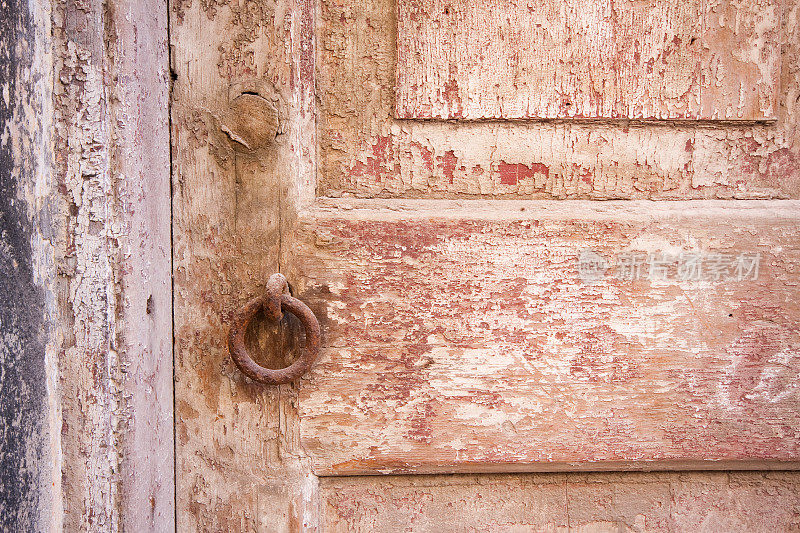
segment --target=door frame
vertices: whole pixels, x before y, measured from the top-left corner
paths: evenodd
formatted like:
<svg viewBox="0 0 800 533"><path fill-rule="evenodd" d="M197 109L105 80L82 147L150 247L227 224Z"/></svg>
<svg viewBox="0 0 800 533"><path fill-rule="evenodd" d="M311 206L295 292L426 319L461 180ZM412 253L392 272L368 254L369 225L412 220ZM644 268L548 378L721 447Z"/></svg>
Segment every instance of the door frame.
<svg viewBox="0 0 800 533"><path fill-rule="evenodd" d="M32 45L40 76L34 90L42 94L44 103L38 113L43 132L41 158L48 169L36 186L38 196L52 195L55 200L45 206L48 237L41 245L41 275L52 299L47 307L53 319L48 330L45 360L49 371L46 414L50 479L40 498L47 530L168 531L175 530L173 344L171 220L171 161L169 107L170 84L168 0L126 0L53 3L48 0L34 0L28 5L34 19Z"/></svg>

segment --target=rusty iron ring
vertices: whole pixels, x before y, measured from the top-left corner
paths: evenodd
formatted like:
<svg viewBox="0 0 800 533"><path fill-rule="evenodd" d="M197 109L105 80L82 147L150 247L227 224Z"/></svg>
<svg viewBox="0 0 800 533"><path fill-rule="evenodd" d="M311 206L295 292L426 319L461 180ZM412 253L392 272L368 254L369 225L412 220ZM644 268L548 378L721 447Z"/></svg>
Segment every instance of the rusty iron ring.
<svg viewBox="0 0 800 533"><path fill-rule="evenodd" d="M310 308L301 301L287 294L276 294L273 288L277 286L268 282L268 291L266 295L251 300L234 314L228 338L229 350L233 361L242 372L253 380L270 385L288 383L297 379L310 369L317 357L320 345L320 328L319 323ZM303 354L288 367L280 369L271 369L260 366L249 355L244 343L244 336L250 322L257 312L263 308L270 312L274 321L280 320L282 310L288 311L299 319L304 328L306 340ZM274 311L276 307L279 313L275 319Z"/></svg>

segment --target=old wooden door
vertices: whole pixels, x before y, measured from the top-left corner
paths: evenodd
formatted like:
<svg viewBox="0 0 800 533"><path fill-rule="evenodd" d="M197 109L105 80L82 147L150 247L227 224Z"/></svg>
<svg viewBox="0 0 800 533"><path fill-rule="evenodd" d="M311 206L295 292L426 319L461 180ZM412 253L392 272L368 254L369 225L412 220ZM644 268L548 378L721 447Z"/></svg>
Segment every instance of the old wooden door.
<svg viewBox="0 0 800 533"><path fill-rule="evenodd" d="M796 510L797 475L756 473L735 479L708 474L521 474L530 472L795 469L800 452L800 330L797 296L800 265L798 107L798 11L796 0L582 1L361 0L173 2L171 10L173 89L177 496L180 531L565 529L571 527L660 529L696 526L723 492L733 508L728 527L781 525ZM230 316L280 270L296 295L313 309L322 324L322 352L312 371L294 384L269 387L247 380L230 361L226 340ZM302 334L288 318L276 327L261 319L248 335L251 351L264 365L286 366Z"/></svg>

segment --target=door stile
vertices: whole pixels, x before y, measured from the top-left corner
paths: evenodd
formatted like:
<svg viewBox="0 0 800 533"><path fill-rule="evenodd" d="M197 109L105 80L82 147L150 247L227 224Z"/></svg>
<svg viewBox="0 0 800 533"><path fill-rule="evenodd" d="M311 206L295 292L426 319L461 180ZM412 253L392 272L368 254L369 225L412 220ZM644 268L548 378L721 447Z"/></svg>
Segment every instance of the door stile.
<svg viewBox="0 0 800 533"><path fill-rule="evenodd" d="M314 196L314 2L281 1L276 4L231 5L173 4L170 13L174 74L172 105L174 160L174 227L177 525L179 530L222 530L295 531L317 528L316 486L297 443L295 385L267 387L246 379L231 362L226 341L230 317L245 302L263 292L269 275L287 268L281 258L298 203ZM267 334L271 328L259 326L250 341L273 353L281 351Z"/></svg>

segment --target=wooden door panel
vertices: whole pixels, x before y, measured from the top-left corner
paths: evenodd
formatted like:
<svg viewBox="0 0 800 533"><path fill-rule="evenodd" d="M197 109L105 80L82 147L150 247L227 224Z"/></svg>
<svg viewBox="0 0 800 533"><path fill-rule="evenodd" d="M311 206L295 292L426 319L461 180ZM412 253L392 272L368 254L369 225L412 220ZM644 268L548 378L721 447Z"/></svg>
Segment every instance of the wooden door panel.
<svg viewBox="0 0 800 533"><path fill-rule="evenodd" d="M800 262L800 214L797 203L625 204L498 202L322 201L301 216L291 263L296 289L321 318L324 334L322 358L299 390L300 439L318 474L683 467L763 465L764 461L796 461L800 452L799 307L796 300ZM609 270L599 279L582 279L577 258L589 249L608 259ZM628 256L653 257L654 270L635 280L617 278ZM677 273L679 253L699 256L707 269L693 280ZM759 257L759 272L744 277L734 271L735 257ZM714 266L717 253L729 256L727 273ZM676 257L665 272L657 265L662 253Z"/></svg>
<svg viewBox="0 0 800 533"><path fill-rule="evenodd" d="M409 2L394 0L323 0L320 10L319 101L319 195L328 196L432 198L475 197L541 199L703 199L800 198L800 145L794 141L798 136L798 104L795 97L800 89L800 47L797 1L702 2L706 42L700 47L707 55L698 68L703 73L703 99L721 105L737 101L729 115L697 115L725 121L675 121L627 120L625 107L619 111L621 118L537 120L397 120L395 113L397 77L398 61L403 61L403 14L395 15L396 8L410 9L412 5L431 6L431 2ZM774 92L775 102L768 122L729 121L740 114L739 101L751 86ZM646 100L645 85L635 74L614 74L609 83L630 84L610 93L612 108L621 97ZM514 81L521 90L504 95L537 94L544 88L532 82L526 90L522 77ZM435 80L428 80L414 90L422 95ZM514 10L533 2L504 2ZM667 105L647 104L652 111L672 109ZM627 62L599 62L621 69ZM501 66L487 65L488 71L501 71ZM615 24L611 13L603 24ZM454 9L467 1L450 2ZM514 109L503 102L503 113ZM439 41L439 50L452 50ZM656 5L648 0L634 5ZM662 98L653 91L651 99ZM634 2L613 2L625 6Z"/></svg>
<svg viewBox="0 0 800 533"><path fill-rule="evenodd" d="M179 528L194 530L285 530L357 528L361 515L340 499L327 522L336 488L324 475L436 472L633 468L795 467L798 451L797 318L798 234L797 203L553 203L548 199L617 199L800 198L800 150L797 145L798 0L787 0L781 38L765 37L747 50L779 40L782 51L774 115L754 121L745 98L739 123L615 121L470 121L400 120L394 117L398 26L394 0L331 0L292 2L269 3L176 3L171 6L175 353L177 507ZM311 374L295 383L270 388L248 380L231 361L225 339L237 308L263 291L265 279L276 270L286 274L297 296L308 302L324 323L323 354ZM575 258L586 248L614 259L625 251L761 252L759 279L690 282L602 279L591 285L580 280ZM265 362L257 347L286 347L267 327L254 327L249 335L255 359ZM326 196L429 198L417 201L330 200ZM763 80L774 75L774 48L765 49ZM740 89L721 76L719 103ZM433 197L504 199L494 202L432 201ZM729 22L751 18L726 16L718 30L737 37ZM386 500L387 510L405 498L402 489ZM278 118L263 128L250 117ZM510 499L525 499L527 492L512 487ZM768 16L758 31L774 31ZM504 483L500 476L475 482ZM344 490L344 498L368 497ZM440 513L435 505L420 512Z"/></svg>
<svg viewBox="0 0 800 533"><path fill-rule="evenodd" d="M711 1L618 0L613 2L506 0L435 0L428 2L398 0L398 33L396 117L408 119L429 118L454 119L593 118L741 120L774 119L780 64L780 49L777 38L781 17L781 0L767 0L747 2Z"/></svg>
<svg viewBox="0 0 800 533"><path fill-rule="evenodd" d="M324 531L425 531L448 532L493 531L511 532L532 531L562 532L573 531L697 531L699 523L709 531L782 531L792 527L800 510L800 495L796 489L800 473L674 473L627 473L498 475L410 476L323 478L321 482L322 522Z"/></svg>

